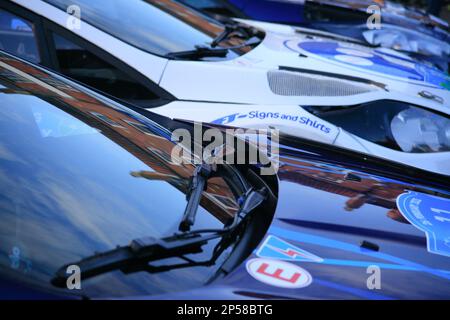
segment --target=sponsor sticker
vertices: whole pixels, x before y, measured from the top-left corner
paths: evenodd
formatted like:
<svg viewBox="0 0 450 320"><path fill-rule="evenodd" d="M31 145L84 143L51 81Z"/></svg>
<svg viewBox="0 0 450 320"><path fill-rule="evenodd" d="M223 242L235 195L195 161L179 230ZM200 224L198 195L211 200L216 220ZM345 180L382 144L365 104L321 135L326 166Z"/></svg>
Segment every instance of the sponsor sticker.
<svg viewBox="0 0 450 320"><path fill-rule="evenodd" d="M214 120L210 122L214 124L228 125L242 119L257 121L277 121L281 124L287 124L298 125L302 126L306 128L310 128L321 133L329 134L332 132L332 128L327 125L326 123L314 118L308 116L304 116L300 114L291 114L276 112L267 112L254 110L247 113L236 113L224 116Z"/></svg>
<svg viewBox="0 0 450 320"><path fill-rule="evenodd" d="M386 75L398 77L407 80L422 81L443 89L448 89L450 85L450 77L435 67L428 64L419 62L403 56L395 56L392 54L375 49L375 50L357 46L353 46L330 41L304 41L300 42L291 40L284 43L285 47L293 51L303 53L308 53L327 60L345 64L345 65Z"/></svg>
<svg viewBox="0 0 450 320"><path fill-rule="evenodd" d="M296 261L319 262L323 262L323 259L305 250L299 248L275 236L269 235L265 240L256 253L257 256L263 258L268 258L281 260Z"/></svg>
<svg viewBox="0 0 450 320"><path fill-rule="evenodd" d="M308 271L294 264L284 261L268 259L257 258L249 260L246 264L246 268L248 272L252 277L261 282L272 286L289 289L295 289L309 286L312 282L312 277Z"/></svg>
<svg viewBox="0 0 450 320"><path fill-rule="evenodd" d="M414 226L426 234L428 251L432 253L450 257L450 199L446 199L418 192L409 192L401 194L397 198L397 206L402 215Z"/></svg>

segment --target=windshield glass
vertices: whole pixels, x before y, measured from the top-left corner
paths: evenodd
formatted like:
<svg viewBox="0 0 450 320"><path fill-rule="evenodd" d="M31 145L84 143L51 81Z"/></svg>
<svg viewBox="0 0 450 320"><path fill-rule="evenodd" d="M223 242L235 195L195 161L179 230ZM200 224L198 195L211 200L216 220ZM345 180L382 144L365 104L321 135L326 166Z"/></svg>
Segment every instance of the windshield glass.
<svg viewBox="0 0 450 320"><path fill-rule="evenodd" d="M58 290L50 286L50 280L61 266L99 252L110 250L119 245L128 245L132 239L150 236L158 238L174 235L187 203L185 196L194 167L189 164L175 164L170 161L173 143L161 135L162 127L127 110L108 106L86 94L20 62L0 56L0 276L41 287ZM212 267L194 267L156 274L142 272L130 275L114 272L83 282L81 291L70 293L91 296L118 296L161 293L200 286L213 275L222 260ZM237 205L233 194L223 178L213 178L208 181L197 216L195 228L223 228L224 223L236 213ZM212 241L195 258L209 257L216 242Z"/></svg>
<svg viewBox="0 0 450 320"><path fill-rule="evenodd" d="M198 12L193 10L186 6L171 0L98 0L94 1L88 0L44 0L47 2L65 11L72 5L79 5L82 20L111 35L142 50L162 56L172 52L194 50L196 45L207 45L225 29L220 23ZM232 53L236 56L236 49Z"/></svg>

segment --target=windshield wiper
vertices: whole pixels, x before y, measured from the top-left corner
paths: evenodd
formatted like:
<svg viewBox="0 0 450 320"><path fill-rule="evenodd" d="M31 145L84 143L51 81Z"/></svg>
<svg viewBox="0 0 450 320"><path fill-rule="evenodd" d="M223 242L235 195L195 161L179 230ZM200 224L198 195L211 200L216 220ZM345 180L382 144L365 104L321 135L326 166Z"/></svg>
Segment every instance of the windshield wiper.
<svg viewBox="0 0 450 320"><path fill-rule="evenodd" d="M248 39L257 37L261 32L253 27L241 24L237 22L232 23L224 24L224 31L217 36L209 45L213 48L217 47L220 43L228 38L233 34L237 34L244 39ZM239 45L240 48L244 45ZM248 43L244 46L249 45ZM258 38L259 42L261 40ZM226 47L229 49L231 47Z"/></svg>
<svg viewBox="0 0 450 320"><path fill-rule="evenodd" d="M227 48L213 48L205 46L196 45L194 50L183 51L175 52L170 52L164 56L170 59L197 59L209 57L218 57L222 58L226 57L229 51Z"/></svg>
<svg viewBox="0 0 450 320"><path fill-rule="evenodd" d="M228 55L229 50L238 49L249 46L256 46L262 41L256 36L243 43L235 46L231 46L224 48L213 48L202 46L197 45L195 50L183 51L169 53L164 56L170 59L197 59L209 57L219 57L224 58Z"/></svg>
<svg viewBox="0 0 450 320"><path fill-rule="evenodd" d="M214 264L217 259L224 250L235 241L248 214L262 204L266 198L266 188L258 191L250 189L244 194L242 204L232 220L222 229L205 229L179 233L169 237L158 239L153 237L149 237L132 240L129 245L116 248L106 252L95 254L76 262L71 263L59 268L51 282L56 287L65 288L70 274L67 274L67 266L76 265L81 269L81 279L85 279L109 272L119 270L126 274L143 271L151 273L156 273L181 268L196 266L206 266ZM213 250L211 258L207 260L199 261L186 257L186 255L204 252L202 247L210 241L221 238ZM186 262L176 264L157 266L153 266L148 263L173 257L177 257ZM197 186L202 188L201 183Z"/></svg>
<svg viewBox="0 0 450 320"><path fill-rule="evenodd" d="M211 47L214 48L218 46L218 44L226 39L232 34L240 30L238 29L236 25L225 25L224 31L221 33L215 38L214 38L210 44Z"/></svg>
<svg viewBox="0 0 450 320"><path fill-rule="evenodd" d="M190 181L189 189L186 195L188 202L186 207L185 212L179 226L179 231L189 231L191 226L195 223L195 216L199 206L202 194L202 193L206 188L206 182L210 177L212 173L216 170L215 165L203 163L203 164L197 166L192 177Z"/></svg>
<svg viewBox="0 0 450 320"><path fill-rule="evenodd" d="M196 45L194 50L181 51L177 52L170 52L164 56L170 59L198 59L210 57L216 57L225 58L229 52L229 50L238 49L245 47L258 45L261 41L261 31L253 27L241 24L237 22L233 21L233 23L225 24L225 28L223 32L213 39L209 46L201 45ZM238 34L240 37L248 40L236 46L218 47L221 42L230 37L234 33Z"/></svg>

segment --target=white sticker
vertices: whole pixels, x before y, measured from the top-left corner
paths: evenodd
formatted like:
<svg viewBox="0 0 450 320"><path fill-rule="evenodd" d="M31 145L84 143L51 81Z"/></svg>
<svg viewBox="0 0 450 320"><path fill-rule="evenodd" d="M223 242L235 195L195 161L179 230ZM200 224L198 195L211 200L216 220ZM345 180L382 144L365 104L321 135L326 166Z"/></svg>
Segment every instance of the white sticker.
<svg viewBox="0 0 450 320"><path fill-rule="evenodd" d="M247 270L251 276L257 280L266 284L282 288L293 289L307 287L312 283L312 277L309 272L294 264L284 261L268 259L255 258L248 261L246 265Z"/></svg>
<svg viewBox="0 0 450 320"><path fill-rule="evenodd" d="M353 56L367 58L373 58L374 56L373 54L359 50L350 48L339 47L335 49L337 50L336 51L343 54Z"/></svg>
<svg viewBox="0 0 450 320"><path fill-rule="evenodd" d="M361 66L371 66L374 64L371 60L361 57L352 56L348 55L335 55L335 58L336 60L351 64Z"/></svg>

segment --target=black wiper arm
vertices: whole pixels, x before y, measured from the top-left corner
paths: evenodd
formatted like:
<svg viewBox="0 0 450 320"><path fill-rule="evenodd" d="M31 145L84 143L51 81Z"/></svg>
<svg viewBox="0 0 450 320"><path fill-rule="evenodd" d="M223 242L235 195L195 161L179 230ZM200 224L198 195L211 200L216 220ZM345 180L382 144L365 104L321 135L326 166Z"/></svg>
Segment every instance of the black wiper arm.
<svg viewBox="0 0 450 320"><path fill-rule="evenodd" d="M259 31L254 28L250 26L244 25L237 22L226 24L225 25L224 31L217 36L210 44L211 47L214 48L218 46L221 42L228 38L234 33L238 34L242 37L246 39L253 38L251 37L256 37L259 32Z"/></svg>
<svg viewBox="0 0 450 320"><path fill-rule="evenodd" d="M233 33L237 31L239 29L234 25L225 25L224 31L221 33L215 38L213 40L210 44L211 47L213 48L217 47L218 44L223 41L227 38Z"/></svg>
<svg viewBox="0 0 450 320"><path fill-rule="evenodd" d="M196 59L210 57L222 57L222 58L226 57L229 51L227 48L212 48L210 47L197 45L194 50L182 51L176 52L172 52L165 55L166 58L173 59Z"/></svg>
<svg viewBox="0 0 450 320"><path fill-rule="evenodd" d="M266 197L266 189L258 191L251 189L245 193L243 202L239 210L235 215L233 222L229 225L222 229L206 229L176 234L170 237L159 239L150 237L132 240L129 245L121 247L102 253L98 253L77 262L70 263L60 268L56 273L51 282L55 287L65 288L70 274L67 274L67 267L71 265L77 265L81 271L81 279L85 279L116 270L120 270L126 274L140 271L144 271L152 273L162 272L178 268L182 268L191 266L210 265L214 263L223 250L230 244L240 228L239 220L244 221L248 214L262 204ZM203 251L202 247L211 240L222 238L214 250L211 258L205 261L194 261L185 255L199 253ZM187 262L185 263L163 266L153 266L148 263L172 257L178 257Z"/></svg>
<svg viewBox="0 0 450 320"><path fill-rule="evenodd" d="M195 216L199 206L203 191L205 190L207 181L211 176L214 171L216 170L215 165L203 163L203 164L197 166L191 179L189 189L186 195L188 202L182 219L179 226L179 231L189 231L191 226L195 223Z"/></svg>

